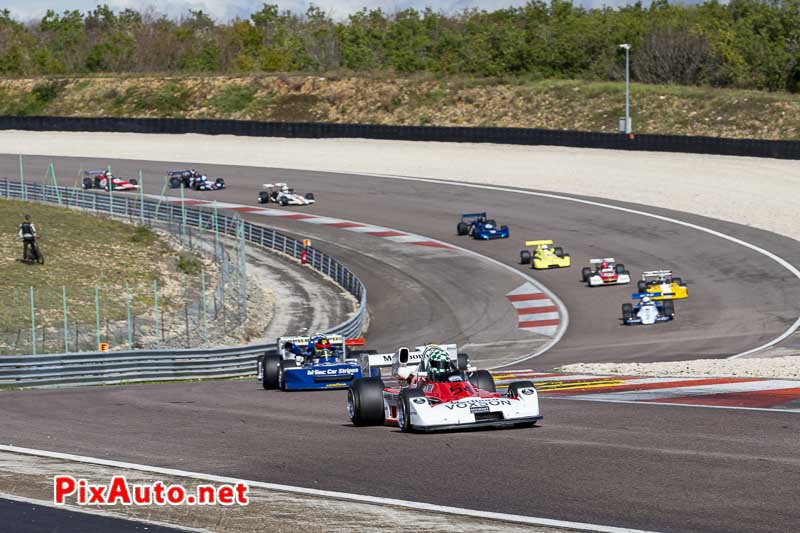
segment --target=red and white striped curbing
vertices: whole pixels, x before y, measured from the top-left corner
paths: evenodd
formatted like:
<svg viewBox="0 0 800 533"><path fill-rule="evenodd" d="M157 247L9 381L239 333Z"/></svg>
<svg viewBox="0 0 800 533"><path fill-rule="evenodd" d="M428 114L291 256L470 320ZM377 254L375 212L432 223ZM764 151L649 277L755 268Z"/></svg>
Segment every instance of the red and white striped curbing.
<svg viewBox="0 0 800 533"><path fill-rule="evenodd" d="M298 212L228 203L193 199L183 199L185 205L210 207L215 206L219 209L223 209L237 212L298 221L311 224L323 225L362 234L385 239L397 243L452 250L456 249L445 243L422 236L389 228L336 218ZM181 203L181 199L172 196L166 197L154 196L155 199L172 203Z"/></svg>
<svg viewBox="0 0 800 533"><path fill-rule="evenodd" d="M556 334L561 320L559 307L541 290L534 285L528 282L508 293L506 297L516 309L518 317L518 328L552 337Z"/></svg>

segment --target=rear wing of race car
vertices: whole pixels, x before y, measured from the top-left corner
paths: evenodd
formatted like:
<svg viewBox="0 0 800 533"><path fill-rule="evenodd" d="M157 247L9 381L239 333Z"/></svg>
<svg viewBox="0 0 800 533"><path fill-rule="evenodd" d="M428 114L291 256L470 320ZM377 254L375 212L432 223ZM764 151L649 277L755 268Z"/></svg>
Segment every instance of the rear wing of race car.
<svg viewBox="0 0 800 533"><path fill-rule="evenodd" d="M482 212L478 213L466 213L461 215L462 221L466 221L468 219L472 219L479 218L481 217L486 218L487 214L486 212Z"/></svg>
<svg viewBox="0 0 800 533"><path fill-rule="evenodd" d="M288 187L287 183L266 183L261 186L265 189L277 188L284 187Z"/></svg>
<svg viewBox="0 0 800 533"><path fill-rule="evenodd" d="M549 245L553 245L553 241L551 240L533 240L531 241L525 241L525 246L528 247L534 246Z"/></svg>
<svg viewBox="0 0 800 533"><path fill-rule="evenodd" d="M305 347L312 337L308 336L285 336L277 339L277 349L282 359L295 357L285 349L286 343L291 343L301 347ZM346 342L344 338L340 335L325 335L335 350L345 350Z"/></svg>
<svg viewBox="0 0 800 533"><path fill-rule="evenodd" d="M602 259L592 259L588 262L591 264L600 264L604 262L611 263L616 263L615 259L613 258L606 258Z"/></svg>
<svg viewBox="0 0 800 533"><path fill-rule="evenodd" d="M395 353L372 354L364 354L361 363L362 369L367 371L364 374L369 375L369 369L373 368L390 367L397 363L402 366L416 366L420 362L426 346L417 346L413 350L406 347L401 347ZM445 350L453 361L458 361L458 353L456 344L437 345Z"/></svg>
<svg viewBox="0 0 800 533"><path fill-rule="evenodd" d="M654 271L645 271L642 275L642 279L645 280L648 278L653 278L672 277L672 270L656 270Z"/></svg>

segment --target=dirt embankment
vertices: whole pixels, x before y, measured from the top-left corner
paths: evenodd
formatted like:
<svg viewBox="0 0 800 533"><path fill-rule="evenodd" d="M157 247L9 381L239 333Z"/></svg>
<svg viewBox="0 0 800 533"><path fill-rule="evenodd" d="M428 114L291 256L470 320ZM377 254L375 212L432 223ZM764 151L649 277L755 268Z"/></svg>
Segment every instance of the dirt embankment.
<svg viewBox="0 0 800 533"><path fill-rule="evenodd" d="M299 121L417 125L521 127L616 132L624 103L624 83L548 80L543 81L417 77L407 78L279 75L238 77L103 77L60 79L0 79L0 114L83 116L211 118L268 121ZM794 140L800 139L800 95L699 87L632 85L632 119L635 132L689 135Z"/></svg>

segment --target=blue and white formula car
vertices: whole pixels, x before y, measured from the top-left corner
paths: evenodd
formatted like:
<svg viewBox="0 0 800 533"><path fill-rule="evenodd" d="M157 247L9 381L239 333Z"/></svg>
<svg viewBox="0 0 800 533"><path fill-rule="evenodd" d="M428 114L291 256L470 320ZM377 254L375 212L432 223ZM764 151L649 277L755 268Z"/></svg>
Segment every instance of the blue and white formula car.
<svg viewBox="0 0 800 533"><path fill-rule="evenodd" d="M635 305L628 303L622 304L622 320L625 325L651 325L660 322L664 322L673 320L675 315L674 302L670 300L658 301L652 299L660 295L660 293L634 293L631 298L640 300Z"/></svg>
<svg viewBox="0 0 800 533"><path fill-rule="evenodd" d="M258 378L264 389L279 389L284 391L299 390L318 390L347 388L353 380L362 377L362 372L358 357L371 351L348 351L348 347L363 345L363 339L345 339L339 335L325 335L319 333L311 336L287 336L278 338L276 353L267 353L258 360Z"/></svg>
<svg viewBox="0 0 800 533"><path fill-rule="evenodd" d="M469 235L478 240L491 240L509 237L509 227L504 225L498 227L494 219L487 219L485 211L480 213L470 213L462 214L461 220L457 225L457 232L459 236Z"/></svg>

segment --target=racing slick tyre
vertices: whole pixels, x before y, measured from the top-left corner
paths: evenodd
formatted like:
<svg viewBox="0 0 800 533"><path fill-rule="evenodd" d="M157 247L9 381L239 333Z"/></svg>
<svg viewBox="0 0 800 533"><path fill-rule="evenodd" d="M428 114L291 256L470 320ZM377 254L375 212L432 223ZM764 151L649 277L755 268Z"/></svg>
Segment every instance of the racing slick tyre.
<svg viewBox="0 0 800 533"><path fill-rule="evenodd" d="M683 283L682 278L678 277L673 277L672 280L675 283L680 286L683 286Z"/></svg>
<svg viewBox="0 0 800 533"><path fill-rule="evenodd" d="M522 250L520 253L520 264L525 265L530 264L532 259L532 256L530 251L526 250Z"/></svg>
<svg viewBox="0 0 800 533"><path fill-rule="evenodd" d="M225 188L225 182L223 178L216 178L215 181L215 183L218 189L222 189Z"/></svg>
<svg viewBox="0 0 800 533"><path fill-rule="evenodd" d="M299 366L295 360L281 360L279 364L277 381L278 383L278 388L283 391L286 391L285 370L289 368L295 368Z"/></svg>
<svg viewBox="0 0 800 533"><path fill-rule="evenodd" d="M305 195L305 199L310 200L315 200L315 197L313 193L306 193Z"/></svg>
<svg viewBox="0 0 800 533"><path fill-rule="evenodd" d="M92 189L94 185L94 182L92 178L88 177L82 179L82 188L85 189Z"/></svg>
<svg viewBox="0 0 800 533"><path fill-rule="evenodd" d="M381 378L377 377L369 377L354 380L348 390L348 412L351 420L354 425L358 427L383 425L385 421L384 401L383 398L384 384Z"/></svg>
<svg viewBox="0 0 800 533"><path fill-rule="evenodd" d="M670 300L667 300L662 303L664 303L663 307L663 311L666 316L674 317L675 313L674 304L674 302Z"/></svg>
<svg viewBox="0 0 800 533"><path fill-rule="evenodd" d="M397 415L398 425L401 431L405 432L409 432L413 431L410 418L411 407L410 406L411 402L418 398L425 399L425 394L421 389L415 388L406 388L401 390L398 400L397 409Z"/></svg>
<svg viewBox="0 0 800 533"><path fill-rule="evenodd" d="M469 225L463 222L459 222L457 225L457 233L459 236L463 236L468 234L469 230Z"/></svg>
<svg viewBox="0 0 800 533"><path fill-rule="evenodd" d="M625 274L626 271L624 265L622 264L619 264L615 265L615 273L618 275Z"/></svg>
<svg viewBox="0 0 800 533"><path fill-rule="evenodd" d="M514 398L519 398L520 394L518 390L526 388L536 388L533 382L525 380L521 381L516 381L511 383L508 387L507 396Z"/></svg>
<svg viewBox="0 0 800 533"><path fill-rule="evenodd" d="M103 179L98 179L95 184L98 189L101 189L108 190L109 184L109 180L105 178L101 178Z"/></svg>
<svg viewBox="0 0 800 533"><path fill-rule="evenodd" d="M457 353L457 369L460 371L466 371L469 366L469 355L465 353Z"/></svg>
<svg viewBox="0 0 800 533"><path fill-rule="evenodd" d="M647 287L647 283L643 280L639 280L637 283L637 288L638 292L642 293L646 291Z"/></svg>
<svg viewBox="0 0 800 533"><path fill-rule="evenodd" d="M262 380L262 387L266 390L271 390L278 389L279 385L279 368L281 361L279 354L265 354L260 362L263 375Z"/></svg>
<svg viewBox="0 0 800 533"><path fill-rule="evenodd" d="M134 178L132 178L127 181L130 183L130 184L135 186L138 185L138 180Z"/></svg>
<svg viewBox="0 0 800 533"><path fill-rule="evenodd" d="M182 180L180 178L176 177L172 177L169 181L169 186L171 189L175 189L180 188L182 184Z"/></svg>
<svg viewBox="0 0 800 533"><path fill-rule="evenodd" d="M258 203L263 204L265 204L269 202L269 193L265 191L259 193L258 202Z"/></svg>
<svg viewBox="0 0 800 533"><path fill-rule="evenodd" d="M564 252L562 247L555 247L554 250L555 255L560 258L564 257Z"/></svg>
<svg viewBox="0 0 800 533"><path fill-rule="evenodd" d="M623 321L627 322L629 320L633 317L633 305L629 303L624 303L626 304L622 304L622 315Z"/></svg>
<svg viewBox="0 0 800 533"><path fill-rule="evenodd" d="M588 283L591 276L591 268L587 267L583 267L581 273L582 277L582 281Z"/></svg>
<svg viewBox="0 0 800 533"><path fill-rule="evenodd" d="M477 388L492 393L496 392L496 386L491 373L486 370L478 370L469 375L469 380L472 385Z"/></svg>
<svg viewBox="0 0 800 533"><path fill-rule="evenodd" d="M288 204L288 199L284 198L281 198L279 203L280 203L281 206L287 206Z"/></svg>

